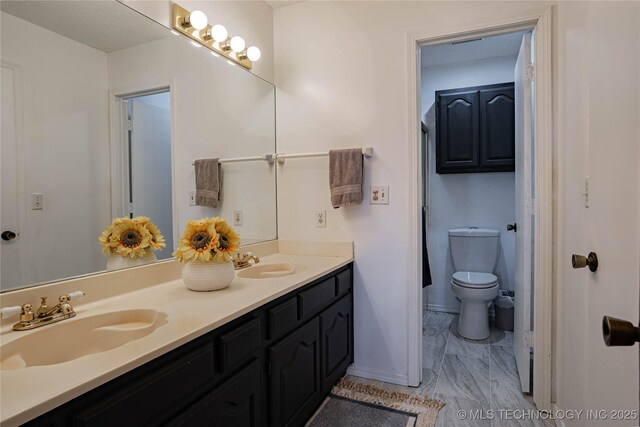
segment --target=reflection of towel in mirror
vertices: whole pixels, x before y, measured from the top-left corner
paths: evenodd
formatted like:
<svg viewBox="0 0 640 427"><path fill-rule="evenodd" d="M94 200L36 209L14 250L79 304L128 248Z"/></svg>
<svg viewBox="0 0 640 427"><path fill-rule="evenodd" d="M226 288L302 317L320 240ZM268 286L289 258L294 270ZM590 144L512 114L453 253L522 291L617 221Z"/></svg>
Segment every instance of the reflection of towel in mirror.
<svg viewBox="0 0 640 427"><path fill-rule="evenodd" d="M195 201L196 206L205 206L214 208L218 207L221 197L221 174L220 165L217 158L213 159L200 159L195 161L196 196Z"/></svg>
<svg viewBox="0 0 640 427"><path fill-rule="evenodd" d="M348 205L359 204L362 202L363 194L362 186L363 182L363 157L361 148L354 149L334 150L329 151L329 179L332 207L337 208Z"/></svg>

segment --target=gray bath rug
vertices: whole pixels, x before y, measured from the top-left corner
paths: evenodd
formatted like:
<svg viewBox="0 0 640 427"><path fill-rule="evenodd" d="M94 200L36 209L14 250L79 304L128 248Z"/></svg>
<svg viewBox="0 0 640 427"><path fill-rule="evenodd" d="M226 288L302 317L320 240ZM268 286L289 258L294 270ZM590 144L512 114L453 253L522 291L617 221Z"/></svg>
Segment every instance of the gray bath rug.
<svg viewBox="0 0 640 427"><path fill-rule="evenodd" d="M324 402L307 424L308 427L434 427L439 409L445 405L441 402L424 397L414 396L397 392L390 392L377 387L343 379L332 389L331 395Z"/></svg>

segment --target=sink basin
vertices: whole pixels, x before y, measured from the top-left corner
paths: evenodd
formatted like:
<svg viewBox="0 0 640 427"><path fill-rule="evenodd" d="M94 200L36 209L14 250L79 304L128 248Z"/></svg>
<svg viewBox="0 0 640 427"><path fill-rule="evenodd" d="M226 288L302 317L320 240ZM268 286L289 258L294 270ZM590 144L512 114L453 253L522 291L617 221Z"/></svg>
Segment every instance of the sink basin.
<svg viewBox="0 0 640 427"><path fill-rule="evenodd" d="M113 349L148 335L166 323L166 314L153 309L130 309L88 316L80 314L74 318L40 328L27 333L23 336L9 342L0 347L0 371L12 370L36 366L53 365L73 360L88 355L102 352ZM25 332L11 332L18 334Z"/></svg>
<svg viewBox="0 0 640 427"><path fill-rule="evenodd" d="M279 263L277 264L260 264L241 271L237 275L241 278L264 279L287 276L302 271L301 267L297 265L288 263Z"/></svg>

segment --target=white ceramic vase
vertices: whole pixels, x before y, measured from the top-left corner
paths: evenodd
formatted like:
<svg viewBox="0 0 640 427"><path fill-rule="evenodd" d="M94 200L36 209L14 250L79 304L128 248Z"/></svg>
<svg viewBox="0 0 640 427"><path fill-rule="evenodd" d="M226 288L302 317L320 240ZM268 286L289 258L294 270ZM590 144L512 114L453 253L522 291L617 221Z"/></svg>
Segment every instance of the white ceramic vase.
<svg viewBox="0 0 640 427"><path fill-rule="evenodd" d="M186 262L183 267L182 272L182 278L188 289L195 291L211 291L223 289L229 286L232 282L235 276L235 271L232 262L221 263L209 262Z"/></svg>
<svg viewBox="0 0 640 427"><path fill-rule="evenodd" d="M134 267L143 265L155 262L157 259L154 251L147 251L143 257L138 257L132 258L129 256L124 256L117 254L110 253L107 263L107 271L117 270L125 268Z"/></svg>

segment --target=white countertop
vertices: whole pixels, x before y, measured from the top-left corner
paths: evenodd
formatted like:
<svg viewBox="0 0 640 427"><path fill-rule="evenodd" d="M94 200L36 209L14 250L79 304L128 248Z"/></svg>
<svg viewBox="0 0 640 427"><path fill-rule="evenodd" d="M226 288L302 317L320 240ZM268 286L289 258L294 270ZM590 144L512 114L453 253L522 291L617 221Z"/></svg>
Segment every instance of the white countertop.
<svg viewBox="0 0 640 427"><path fill-rule="evenodd" d="M7 427L21 424L63 404L68 401L196 338L351 262L354 258L343 253L339 256L289 255L280 253L264 256L260 264L289 263L301 266L300 270L289 276L264 279L236 278L229 288L212 292L195 292L188 290L180 279L163 282L129 292L75 306L77 316L59 323L81 321L84 316L125 309L151 308L167 314L167 322L149 335L110 350L54 365L29 367L15 370L0 371L0 407L1 425ZM2 329L2 344L38 330L23 332L9 331L6 325ZM44 347L31 351L47 351ZM55 324L43 328L56 328Z"/></svg>

